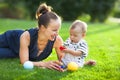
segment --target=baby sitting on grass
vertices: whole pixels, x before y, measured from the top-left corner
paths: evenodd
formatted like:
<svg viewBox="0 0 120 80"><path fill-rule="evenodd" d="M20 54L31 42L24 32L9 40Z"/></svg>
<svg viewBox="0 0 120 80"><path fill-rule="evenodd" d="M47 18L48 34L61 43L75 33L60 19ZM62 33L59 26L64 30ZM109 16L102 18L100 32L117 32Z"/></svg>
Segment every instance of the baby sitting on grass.
<svg viewBox="0 0 120 80"><path fill-rule="evenodd" d="M60 49L61 51L62 49L63 53L65 53L62 59L60 60L63 62L64 66L65 69L70 62L75 62L79 67L83 67L85 65L94 65L97 63L93 60L90 60L86 62L84 61L86 57L88 54L88 47L87 43L84 38L86 36L87 28L87 24L84 22L79 20L75 20L72 24L69 30L70 36L64 43L62 48L61 46Z"/></svg>

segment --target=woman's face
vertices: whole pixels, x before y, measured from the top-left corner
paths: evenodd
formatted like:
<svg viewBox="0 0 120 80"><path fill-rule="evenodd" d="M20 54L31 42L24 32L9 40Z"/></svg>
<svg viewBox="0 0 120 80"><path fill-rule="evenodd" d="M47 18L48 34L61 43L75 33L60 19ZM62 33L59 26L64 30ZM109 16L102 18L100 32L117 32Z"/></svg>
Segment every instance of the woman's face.
<svg viewBox="0 0 120 80"><path fill-rule="evenodd" d="M47 29L46 27L45 33L46 37L50 40L53 41L58 34L59 32L59 30L61 26L61 22L58 18L58 20L50 20L50 24L49 22Z"/></svg>

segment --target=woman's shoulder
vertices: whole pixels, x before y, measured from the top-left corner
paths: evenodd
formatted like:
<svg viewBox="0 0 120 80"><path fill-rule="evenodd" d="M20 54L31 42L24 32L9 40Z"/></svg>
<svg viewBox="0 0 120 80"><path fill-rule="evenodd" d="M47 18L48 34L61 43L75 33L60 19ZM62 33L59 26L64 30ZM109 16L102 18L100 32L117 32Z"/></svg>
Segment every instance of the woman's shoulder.
<svg viewBox="0 0 120 80"><path fill-rule="evenodd" d="M26 29L24 33L20 36L25 37L26 37L31 39L35 37L36 35L37 37L38 32L38 28L29 28L31 29Z"/></svg>
<svg viewBox="0 0 120 80"><path fill-rule="evenodd" d="M29 32L29 33L33 33L38 31L40 29L36 28L32 28L25 30Z"/></svg>
<svg viewBox="0 0 120 80"><path fill-rule="evenodd" d="M31 38L35 36L37 36L38 32L39 29L37 28L31 28L25 31L29 31L28 32Z"/></svg>

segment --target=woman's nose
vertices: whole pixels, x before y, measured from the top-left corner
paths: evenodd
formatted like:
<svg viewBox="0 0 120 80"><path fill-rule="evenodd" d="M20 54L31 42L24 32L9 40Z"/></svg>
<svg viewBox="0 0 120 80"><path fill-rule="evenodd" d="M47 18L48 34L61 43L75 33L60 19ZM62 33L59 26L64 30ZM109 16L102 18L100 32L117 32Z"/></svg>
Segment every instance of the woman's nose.
<svg viewBox="0 0 120 80"><path fill-rule="evenodd" d="M57 36L58 34L59 33L55 32L54 35Z"/></svg>

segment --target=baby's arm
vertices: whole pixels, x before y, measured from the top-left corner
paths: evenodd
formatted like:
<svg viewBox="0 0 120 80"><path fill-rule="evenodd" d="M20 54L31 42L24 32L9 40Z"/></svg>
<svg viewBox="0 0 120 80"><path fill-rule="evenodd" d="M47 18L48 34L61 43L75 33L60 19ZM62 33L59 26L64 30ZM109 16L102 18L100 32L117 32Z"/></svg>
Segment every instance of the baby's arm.
<svg viewBox="0 0 120 80"><path fill-rule="evenodd" d="M71 44L68 39L66 42L64 42L65 49L61 50L65 53L68 53L74 56L82 56L82 55L86 56L88 53L88 47L86 42L85 41L81 41L83 42L77 44L76 47L72 45ZM76 49L73 49L74 48Z"/></svg>
<svg viewBox="0 0 120 80"><path fill-rule="evenodd" d="M84 53L83 52L79 50L80 51L77 51L70 49L67 48L63 50L64 53L68 53L74 56L80 56Z"/></svg>

